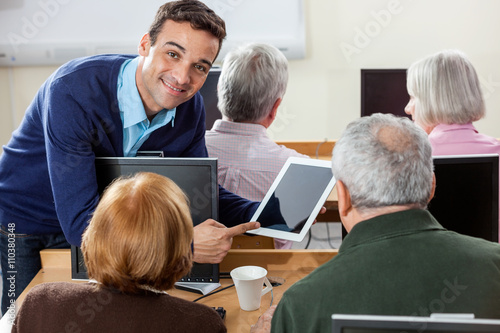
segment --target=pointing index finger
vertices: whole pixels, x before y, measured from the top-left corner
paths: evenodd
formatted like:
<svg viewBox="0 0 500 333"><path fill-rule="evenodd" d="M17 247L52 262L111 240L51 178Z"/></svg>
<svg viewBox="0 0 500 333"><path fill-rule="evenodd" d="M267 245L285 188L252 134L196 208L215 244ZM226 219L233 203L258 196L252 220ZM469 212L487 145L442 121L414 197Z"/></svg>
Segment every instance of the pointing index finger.
<svg viewBox="0 0 500 333"><path fill-rule="evenodd" d="M228 237L232 237L245 233L246 231L256 229L260 227L260 223L258 222L246 222L248 223L243 223L230 228L226 228L226 233Z"/></svg>

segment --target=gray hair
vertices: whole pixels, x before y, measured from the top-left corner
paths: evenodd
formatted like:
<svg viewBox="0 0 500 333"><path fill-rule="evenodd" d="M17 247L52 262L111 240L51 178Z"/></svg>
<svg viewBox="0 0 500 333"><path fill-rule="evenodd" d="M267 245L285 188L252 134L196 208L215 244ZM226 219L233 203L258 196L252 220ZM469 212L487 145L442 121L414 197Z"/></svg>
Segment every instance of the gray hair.
<svg viewBox="0 0 500 333"><path fill-rule="evenodd" d="M480 83L476 72L472 64L463 53L457 50L446 50L427 57L416 62L409 67L407 74L407 89L410 95L415 98L415 112L417 123L426 126L435 126L439 124L467 124L483 118L485 114L485 105L481 90Z"/></svg>
<svg viewBox="0 0 500 333"><path fill-rule="evenodd" d="M237 48L226 55L223 62L221 75L218 84L218 107L223 115L236 122L258 122L268 115L278 98L282 98L285 93L288 80L288 63L286 58L276 47L266 44L251 43Z"/></svg>
<svg viewBox="0 0 500 333"><path fill-rule="evenodd" d="M334 176L345 184L350 193L353 207L361 211L396 205L414 205L422 209L426 207L432 191L433 167L431 147L426 133L407 118L399 117L389 114L373 114L372 116L360 118L350 123L333 148L332 169Z"/></svg>

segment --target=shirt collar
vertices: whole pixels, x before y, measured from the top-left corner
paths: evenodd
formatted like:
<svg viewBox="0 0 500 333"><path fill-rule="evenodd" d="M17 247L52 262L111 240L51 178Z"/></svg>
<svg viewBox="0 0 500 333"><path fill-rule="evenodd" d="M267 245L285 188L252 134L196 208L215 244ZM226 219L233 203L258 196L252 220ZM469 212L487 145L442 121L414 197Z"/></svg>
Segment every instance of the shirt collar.
<svg viewBox="0 0 500 333"><path fill-rule="evenodd" d="M382 215L357 223L343 241L340 247L339 252L347 250L356 246L385 239L404 234L411 233L418 231L433 230L445 230L427 210L419 209L411 209Z"/></svg>
<svg viewBox="0 0 500 333"><path fill-rule="evenodd" d="M440 132L454 131L461 130L472 130L476 132L477 134L477 131L471 122L466 124L439 124L434 127L430 134Z"/></svg>
<svg viewBox="0 0 500 333"><path fill-rule="evenodd" d="M147 118L143 103L137 88L135 77L139 61L139 56L133 59L125 61L120 70L117 85L117 93L119 106L124 128L127 128L146 120ZM155 118L160 118L154 122L165 122L163 120L172 118L172 128L174 117L175 119L176 108L167 110L167 109L161 110Z"/></svg>
<svg viewBox="0 0 500 333"><path fill-rule="evenodd" d="M228 134L233 134L251 136L261 136L266 134L266 129L263 125L251 123L247 123L235 122L218 119L215 122L211 130L211 131L220 132Z"/></svg>

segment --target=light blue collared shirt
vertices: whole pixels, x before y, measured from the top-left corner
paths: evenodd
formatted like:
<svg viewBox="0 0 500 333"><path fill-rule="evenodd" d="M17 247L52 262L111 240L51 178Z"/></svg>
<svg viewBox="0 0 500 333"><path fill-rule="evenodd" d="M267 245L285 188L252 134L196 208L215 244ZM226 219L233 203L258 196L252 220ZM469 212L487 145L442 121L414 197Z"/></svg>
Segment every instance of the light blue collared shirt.
<svg viewBox="0 0 500 333"><path fill-rule="evenodd" d="M148 119L140 96L136 84L135 77L139 59L138 57L134 59L125 61L122 65L119 73L117 85L117 95L121 118L123 126L123 155L126 157L135 157L140 147L149 137L152 132L161 127L167 125L171 120L173 128L176 111L176 107L169 110L163 109L155 116L151 122Z"/></svg>

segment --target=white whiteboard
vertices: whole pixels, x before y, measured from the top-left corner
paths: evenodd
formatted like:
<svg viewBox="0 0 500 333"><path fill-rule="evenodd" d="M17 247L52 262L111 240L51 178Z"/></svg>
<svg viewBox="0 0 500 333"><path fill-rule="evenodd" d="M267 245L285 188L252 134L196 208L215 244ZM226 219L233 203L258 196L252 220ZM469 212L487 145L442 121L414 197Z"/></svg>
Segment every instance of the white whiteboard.
<svg viewBox="0 0 500 333"><path fill-rule="evenodd" d="M166 1L150 0L141 1L123 0L0 0L0 66L59 64L76 57L105 53L137 53L137 46L143 34L147 32L157 10ZM228 35L223 45L219 59L223 57L228 50L238 44L251 41L267 42L276 46L290 59L299 59L305 57L305 26L303 8L303 0L205 0L204 2L225 20Z"/></svg>

